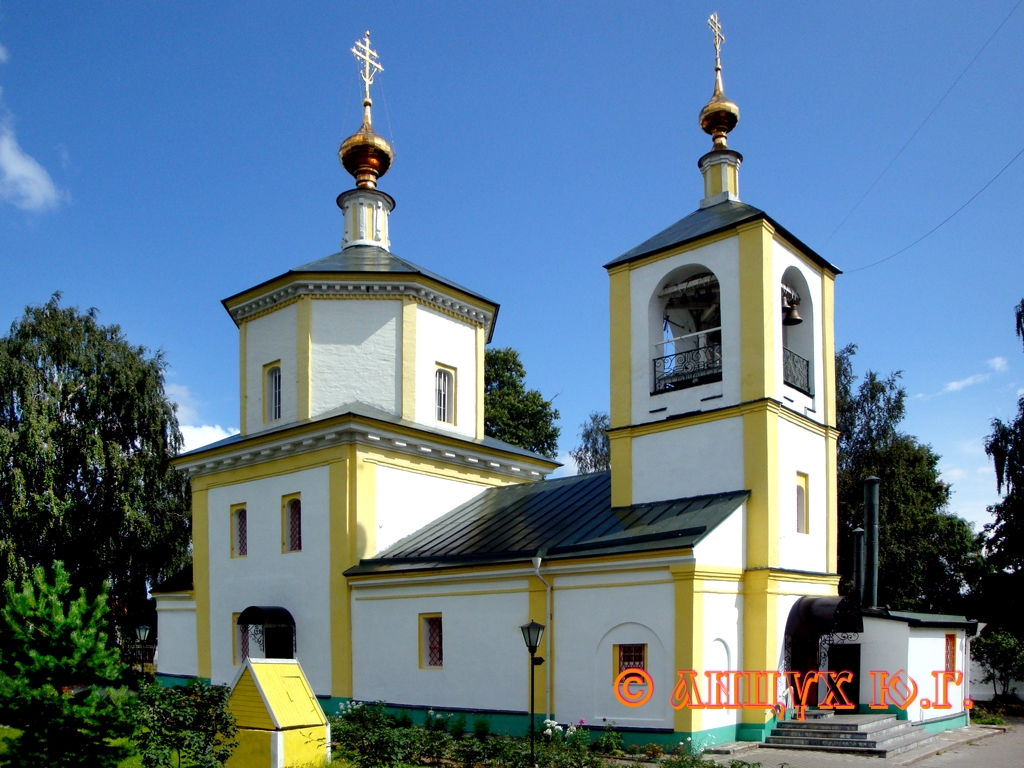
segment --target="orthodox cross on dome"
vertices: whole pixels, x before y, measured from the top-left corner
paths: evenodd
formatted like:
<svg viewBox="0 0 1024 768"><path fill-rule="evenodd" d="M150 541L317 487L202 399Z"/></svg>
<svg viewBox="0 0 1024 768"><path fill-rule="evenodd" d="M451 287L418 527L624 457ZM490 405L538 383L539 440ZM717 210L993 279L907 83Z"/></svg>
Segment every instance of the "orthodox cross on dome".
<svg viewBox="0 0 1024 768"><path fill-rule="evenodd" d="M367 30L363 39L357 40L351 51L356 59L361 63L360 75L364 83L365 91L364 100L370 101L370 87L376 74L385 71L379 61L378 53L370 47L370 32Z"/></svg>
<svg viewBox="0 0 1024 768"><path fill-rule="evenodd" d="M721 68L720 58L721 44L725 41L725 37L722 31L722 27L719 21L717 12L712 13L707 22L709 27L713 31L714 37L714 42L716 53L716 68Z"/></svg>

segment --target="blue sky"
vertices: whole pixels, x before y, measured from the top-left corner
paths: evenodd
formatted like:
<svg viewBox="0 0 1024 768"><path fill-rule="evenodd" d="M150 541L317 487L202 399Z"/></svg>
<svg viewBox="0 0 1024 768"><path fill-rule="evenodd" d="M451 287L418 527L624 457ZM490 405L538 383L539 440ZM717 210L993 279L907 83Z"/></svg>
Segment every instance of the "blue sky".
<svg viewBox="0 0 1024 768"><path fill-rule="evenodd" d="M366 3L0 3L0 324L59 289L69 304L98 307L102 321L120 324L132 341L166 353L169 382L191 441L237 428L237 334L219 299L338 249L342 221L333 199L353 182L336 161L339 141L359 127L359 84L349 47L368 28L386 69L375 93L375 123L396 149L396 164L380 186L398 200L391 222L393 251L491 297L503 305L494 342L521 350L532 386L557 399L566 452L589 410L608 408L608 322L606 262L695 209L702 190L696 161L711 145L696 123L713 83L713 50L705 19L717 9L728 37L722 51L726 91L743 113L729 144L744 154L740 193L845 271L868 265L915 241L969 199L1024 147L1024 8L1017 9L855 212L835 230L1018 2L986 3ZM946 225L915 247L883 264L839 277L835 299L838 343L858 343L857 370L902 371L911 398L905 428L941 453L944 477L954 484L953 510L981 524L998 495L982 443L992 417L1010 417L1024 388L1024 355L1012 327L1012 308L1024 295L1024 163L1021 158Z"/></svg>

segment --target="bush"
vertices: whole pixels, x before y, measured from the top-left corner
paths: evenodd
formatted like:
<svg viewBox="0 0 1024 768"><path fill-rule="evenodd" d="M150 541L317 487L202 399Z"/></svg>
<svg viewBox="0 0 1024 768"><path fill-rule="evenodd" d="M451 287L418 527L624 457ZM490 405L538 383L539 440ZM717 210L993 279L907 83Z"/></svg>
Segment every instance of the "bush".
<svg viewBox="0 0 1024 768"><path fill-rule="evenodd" d="M184 687L165 688L157 684L144 685L139 694L134 711L135 729L135 740L145 768L188 766L196 768L216 768L225 765L238 743L234 738L237 731L235 720L228 710L229 689L224 686L214 686L203 680L193 679Z"/></svg>
<svg viewBox="0 0 1024 768"><path fill-rule="evenodd" d="M616 730L614 721L608 721L605 725L599 737L591 742L590 748L597 752L612 755L621 754L623 746L623 735Z"/></svg>
<svg viewBox="0 0 1024 768"><path fill-rule="evenodd" d="M473 720L472 728L474 737L481 742L485 742L490 737L491 731L490 721L486 718L478 717Z"/></svg>
<svg viewBox="0 0 1024 768"><path fill-rule="evenodd" d="M457 740L462 739L465 733L467 723L465 715L459 714L450 720L448 726L448 730L452 737Z"/></svg>

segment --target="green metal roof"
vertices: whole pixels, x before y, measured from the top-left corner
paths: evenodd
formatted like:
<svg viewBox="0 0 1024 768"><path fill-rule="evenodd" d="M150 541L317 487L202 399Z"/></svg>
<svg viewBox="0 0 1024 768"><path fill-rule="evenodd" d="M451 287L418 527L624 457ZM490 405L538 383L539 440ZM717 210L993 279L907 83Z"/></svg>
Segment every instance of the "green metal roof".
<svg viewBox="0 0 1024 768"><path fill-rule="evenodd" d="M611 506L610 473L599 473L489 489L377 555L346 571L347 575L520 561L539 555L552 559L629 552L693 547L740 506L750 495L746 490L684 498L616 508Z"/></svg>
<svg viewBox="0 0 1024 768"><path fill-rule="evenodd" d="M839 269L804 244L762 210L738 201L726 201L695 211L617 258L604 265L606 269L636 260L737 226L744 223L762 219L768 221L773 228L819 265L837 274L842 273Z"/></svg>

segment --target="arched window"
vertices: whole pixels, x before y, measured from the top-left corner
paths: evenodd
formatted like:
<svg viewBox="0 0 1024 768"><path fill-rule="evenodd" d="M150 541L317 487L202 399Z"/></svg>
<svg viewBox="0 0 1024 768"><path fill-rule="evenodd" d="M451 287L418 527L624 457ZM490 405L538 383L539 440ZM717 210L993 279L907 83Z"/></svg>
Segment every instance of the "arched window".
<svg viewBox="0 0 1024 768"><path fill-rule="evenodd" d="M233 555L237 557L243 557L247 556L247 510L243 505L234 509L232 513L233 519L232 523L233 541Z"/></svg>
<svg viewBox="0 0 1024 768"><path fill-rule="evenodd" d="M285 552L297 552L302 550L302 525L301 500L297 498L293 498L286 502L285 517L284 546Z"/></svg>
<svg viewBox="0 0 1024 768"><path fill-rule="evenodd" d="M655 297L652 309L657 310L656 327L652 328L653 344L653 395L722 380L721 295L719 281L713 273L694 264L668 275Z"/></svg>
<svg viewBox="0 0 1024 768"><path fill-rule="evenodd" d="M783 275L781 286L782 335L783 343L783 378L784 384L809 396L813 395L814 355L814 338L813 308L810 292L805 279L799 269L790 266Z"/></svg>
<svg viewBox="0 0 1024 768"><path fill-rule="evenodd" d="M455 418L455 384L453 371L446 368L437 368L435 376L435 384L436 420L443 423L454 424Z"/></svg>
<svg viewBox="0 0 1024 768"><path fill-rule="evenodd" d="M280 366L273 365L266 370L265 394L266 410L266 421L272 421L277 420L281 418L281 371Z"/></svg>

